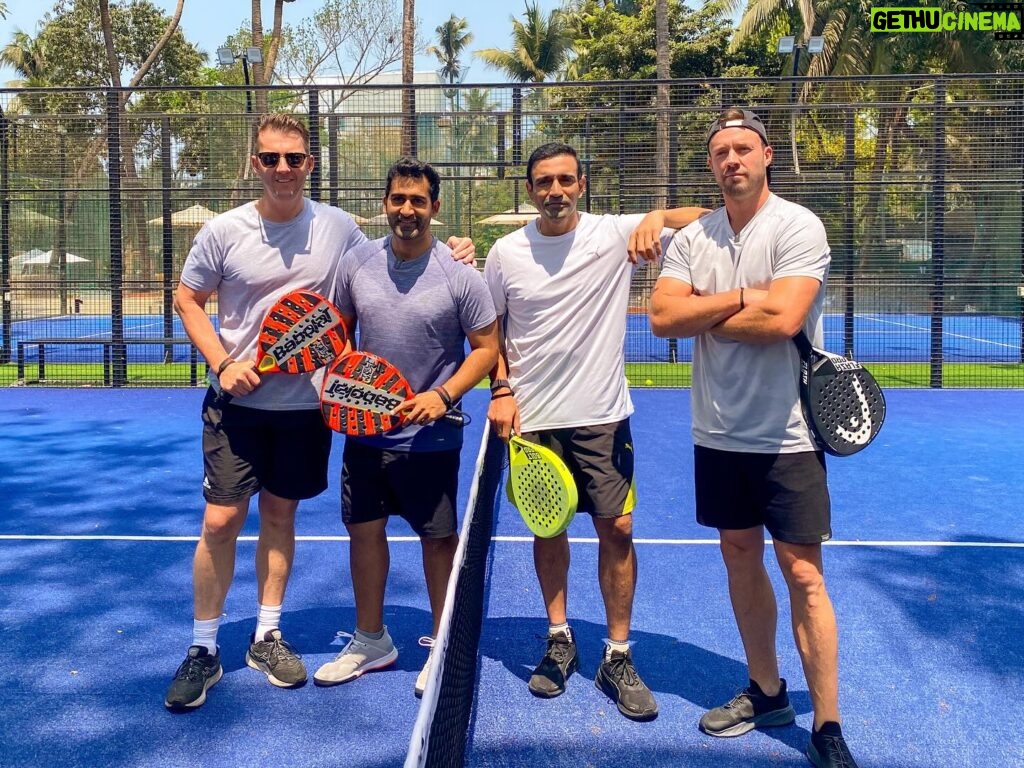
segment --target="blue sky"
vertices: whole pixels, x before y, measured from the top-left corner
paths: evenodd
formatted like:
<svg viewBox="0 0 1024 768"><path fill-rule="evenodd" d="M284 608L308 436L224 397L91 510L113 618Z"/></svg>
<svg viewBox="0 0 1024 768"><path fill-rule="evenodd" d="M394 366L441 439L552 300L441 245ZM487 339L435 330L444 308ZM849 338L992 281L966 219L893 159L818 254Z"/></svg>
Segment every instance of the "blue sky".
<svg viewBox="0 0 1024 768"><path fill-rule="evenodd" d="M501 10L487 0L416 0L416 12L421 37L430 42L434 37L434 29L453 14L466 19L475 38L470 49L509 48L511 33L510 16L521 16L525 5L522 1L501 4ZM208 53L212 60L217 47L250 16L251 0L186 0L180 25L186 37ZM36 34L41 17L53 6L51 0L8 0L8 17L0 22L0 45L7 45L16 30L20 29L32 35ZM470 57L466 83L487 83L503 80L498 73ZM298 0L284 5L285 21L294 23L320 5L319 0ZM436 60L429 56L420 56L416 63L417 70L437 68ZM272 0L263 0L264 25L271 23L273 4ZM540 8L546 13L560 6L560 0L538 0ZM0 67L0 84L16 77L10 69ZM154 0L155 4L170 12L175 6L174 0Z"/></svg>

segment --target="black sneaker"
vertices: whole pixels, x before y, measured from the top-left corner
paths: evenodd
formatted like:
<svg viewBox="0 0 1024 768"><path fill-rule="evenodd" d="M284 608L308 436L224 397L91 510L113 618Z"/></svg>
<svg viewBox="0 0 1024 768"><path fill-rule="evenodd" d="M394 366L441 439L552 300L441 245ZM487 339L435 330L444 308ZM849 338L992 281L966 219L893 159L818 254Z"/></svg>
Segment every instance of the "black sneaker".
<svg viewBox="0 0 1024 768"><path fill-rule="evenodd" d="M273 629L266 632L263 641L253 640L246 655L246 662L249 667L262 671L273 685L284 688L292 688L302 686L306 681L307 675L300 656L289 643L283 640L279 629Z"/></svg>
<svg viewBox="0 0 1024 768"><path fill-rule="evenodd" d="M201 706L205 702L207 690L221 679L223 672L220 662L219 650L212 656L205 647L193 645L189 647L186 658L178 668L165 696L165 706L172 711L183 711Z"/></svg>
<svg viewBox="0 0 1024 768"><path fill-rule="evenodd" d="M627 718L638 721L654 720L658 713L658 707L652 693L639 676L633 663L630 652L611 651L610 655L606 655L599 667L595 680L595 686L616 703L618 710Z"/></svg>
<svg viewBox="0 0 1024 768"><path fill-rule="evenodd" d="M858 768L841 733L828 733L813 732L806 754L810 761L818 768Z"/></svg>
<svg viewBox="0 0 1024 768"><path fill-rule="evenodd" d="M534 671L528 683L529 690L536 696L544 698L553 698L564 693L567 680L577 668L578 663L576 642L569 635L560 632L548 637L545 655Z"/></svg>
<svg viewBox="0 0 1024 768"><path fill-rule="evenodd" d="M789 701L785 679L782 679L779 693L772 697L765 695L755 681L751 680L749 687L742 691L726 704L710 710L704 714L699 723L700 730L710 735L720 737L733 737L741 735L759 727L771 727L788 725L795 721L795 712Z"/></svg>

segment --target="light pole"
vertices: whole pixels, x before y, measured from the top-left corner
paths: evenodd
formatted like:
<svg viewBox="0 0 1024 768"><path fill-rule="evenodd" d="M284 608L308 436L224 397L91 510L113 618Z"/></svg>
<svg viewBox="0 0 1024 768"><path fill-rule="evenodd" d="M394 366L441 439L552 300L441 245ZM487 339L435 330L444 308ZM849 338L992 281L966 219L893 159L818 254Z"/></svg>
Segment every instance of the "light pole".
<svg viewBox="0 0 1024 768"><path fill-rule="evenodd" d="M820 54L824 47L824 38L820 36L813 36L809 38L806 44L796 42L795 36L784 36L779 39L777 50L779 54L784 55L792 54L793 58L791 77L793 78L791 83L790 102L792 107L790 133L791 147L794 173L799 175L800 171L796 141L796 117L797 85L795 79L798 75L801 51L805 49L809 55Z"/></svg>
<svg viewBox="0 0 1024 768"><path fill-rule="evenodd" d="M225 67L232 66L235 60L242 59L244 83L247 87L251 84L250 80L249 63L257 64L263 61L261 48L255 47L249 47L239 54L235 54L231 48L226 46L217 49L218 64ZM246 89L246 112L252 114L252 102L251 91Z"/></svg>

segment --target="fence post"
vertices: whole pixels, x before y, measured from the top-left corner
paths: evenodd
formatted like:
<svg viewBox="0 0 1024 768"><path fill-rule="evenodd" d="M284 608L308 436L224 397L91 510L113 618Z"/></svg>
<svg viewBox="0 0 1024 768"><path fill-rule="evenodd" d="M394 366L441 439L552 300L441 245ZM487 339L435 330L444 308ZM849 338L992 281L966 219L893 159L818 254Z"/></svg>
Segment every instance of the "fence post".
<svg viewBox="0 0 1024 768"><path fill-rule="evenodd" d="M322 175L320 151L321 145L320 92L316 89L311 89L308 96L309 106L309 151L314 160L313 168L310 174L310 199L319 202L322 197Z"/></svg>
<svg viewBox="0 0 1024 768"><path fill-rule="evenodd" d="M930 352L930 387L942 389L943 353L944 287L944 226L946 207L945 183L946 151L945 143L946 127L946 83L942 78L935 81L935 120L933 140L934 163L932 191L933 212L931 235L932 249L932 278Z"/></svg>
<svg viewBox="0 0 1024 768"><path fill-rule="evenodd" d="M122 226L123 220L121 197L121 172L120 95L115 89L106 93L107 140L108 152L108 177L109 229L111 309L111 385L115 387L124 386L127 382L127 352L124 340L124 282Z"/></svg>
<svg viewBox="0 0 1024 768"><path fill-rule="evenodd" d="M10 124L2 108L0 108L0 326L2 326L2 343L0 343L0 363L9 363L12 358L13 335L12 324L13 317L12 308L10 229L9 163L9 136Z"/></svg>

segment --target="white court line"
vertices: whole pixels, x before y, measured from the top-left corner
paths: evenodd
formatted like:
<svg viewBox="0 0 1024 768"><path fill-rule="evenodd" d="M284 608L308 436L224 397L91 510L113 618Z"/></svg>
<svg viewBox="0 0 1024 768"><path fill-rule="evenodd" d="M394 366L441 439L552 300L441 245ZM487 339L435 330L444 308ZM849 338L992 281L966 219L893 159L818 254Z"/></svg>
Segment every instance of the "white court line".
<svg viewBox="0 0 1024 768"><path fill-rule="evenodd" d="M120 541L143 542L198 542L198 536L92 535L0 534L0 541ZM823 546L872 547L935 547L958 548L1024 548L1024 542L961 542L882 540L829 540ZM635 545L699 546L719 545L719 539L654 539L634 538ZM295 540L305 542L350 542L349 536L321 536L299 535ZM492 541L504 543L532 543L533 536L493 536ZM418 536L389 536L387 541L396 543L419 542ZM570 543L597 544L598 538L569 538ZM259 538L255 536L240 536L237 541L254 542ZM766 538L765 543L770 544L771 540Z"/></svg>
<svg viewBox="0 0 1024 768"><path fill-rule="evenodd" d="M949 332L943 329L942 336L946 337L964 339L983 344L987 344L1008 349L1017 349L1017 345L992 340L976 336ZM921 332L930 332L930 326L921 327L908 323L900 321L889 320L879 316L867 315L856 315L860 318L882 324L895 326Z"/></svg>

